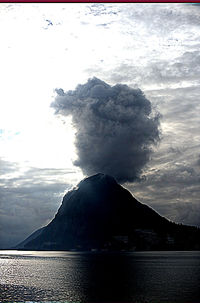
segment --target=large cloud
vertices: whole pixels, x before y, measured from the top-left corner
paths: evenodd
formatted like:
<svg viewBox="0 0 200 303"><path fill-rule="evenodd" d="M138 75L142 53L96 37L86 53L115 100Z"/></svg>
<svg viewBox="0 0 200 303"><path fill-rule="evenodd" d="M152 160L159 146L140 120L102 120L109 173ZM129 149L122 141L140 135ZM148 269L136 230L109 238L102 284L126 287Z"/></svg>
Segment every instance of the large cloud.
<svg viewBox="0 0 200 303"><path fill-rule="evenodd" d="M101 172L113 175L119 182L133 181L139 177L142 169L149 160L152 149L152 145L157 143L159 139L159 114L153 115L150 101L146 99L141 90L137 89L133 89L125 85L118 84L112 87L106 83L96 78L92 78L85 85L78 85L74 91L69 91L65 92L61 89L57 89L57 96L51 105L56 109L56 113L66 116L71 115L76 131L76 145L78 157L74 164L81 168L85 174L89 175L94 173Z"/></svg>

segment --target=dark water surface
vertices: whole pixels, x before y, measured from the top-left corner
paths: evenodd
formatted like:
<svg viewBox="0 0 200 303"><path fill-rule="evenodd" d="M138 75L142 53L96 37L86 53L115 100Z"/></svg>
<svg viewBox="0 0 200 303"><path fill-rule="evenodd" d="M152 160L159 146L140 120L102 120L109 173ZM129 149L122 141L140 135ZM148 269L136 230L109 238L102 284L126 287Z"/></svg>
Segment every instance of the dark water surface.
<svg viewBox="0 0 200 303"><path fill-rule="evenodd" d="M9 251L0 251L0 302L17 301L48 301L93 302L125 302L142 303L146 302L159 303L200 303L200 252L138 252L106 253L52 252Z"/></svg>

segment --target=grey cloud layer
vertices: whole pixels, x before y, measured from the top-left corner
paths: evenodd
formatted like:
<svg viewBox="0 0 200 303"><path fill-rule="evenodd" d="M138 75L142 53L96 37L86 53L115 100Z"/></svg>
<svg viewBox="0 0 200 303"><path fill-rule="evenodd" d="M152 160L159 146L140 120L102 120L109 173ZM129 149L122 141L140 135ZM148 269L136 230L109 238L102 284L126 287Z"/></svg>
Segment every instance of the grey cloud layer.
<svg viewBox="0 0 200 303"><path fill-rule="evenodd" d="M76 145L78 156L75 165L80 166L85 174L89 175L100 172L106 173L112 175L120 182L132 181L138 178L144 165L148 162L151 152L151 145L156 144L159 139L159 115L152 115L151 103L145 97L141 90L137 89L133 89L125 85L116 85L112 87L99 79L93 78L83 85L78 85L74 91L65 92L61 89L57 90L57 96L52 105L56 110L56 114L67 115L72 115L72 119L76 130Z"/></svg>
<svg viewBox="0 0 200 303"><path fill-rule="evenodd" d="M167 88L148 92L147 95L151 98L152 102L156 104L162 115L161 125L162 129L162 139L158 150L153 154L152 159L146 172L146 181L142 184L135 184L134 191L136 191L140 199L145 203L149 204L170 219L179 222L186 224L191 224L200 226L200 219L199 215L200 211L200 167L199 163L200 137L199 131L200 125L200 121L199 117L200 107L199 97L200 93L200 87L195 86L173 89Z"/></svg>
<svg viewBox="0 0 200 303"><path fill-rule="evenodd" d="M196 169L191 166L191 163L185 164L181 163L177 164L177 158L175 155L173 160L159 169L149 170L145 180L141 183L137 183L128 186L137 196L141 200L154 208L162 215L173 221L186 224L200 226L200 204L199 202L200 190L199 186L200 182L200 172L199 168Z"/></svg>
<svg viewBox="0 0 200 303"><path fill-rule="evenodd" d="M20 167L15 163L3 160L0 159L1 166L0 189L0 248L8 248L15 245L26 238L28 236L34 231L42 226L46 225L54 216L60 204L64 191L71 187L63 178L64 174L73 173L64 169L46 169L30 168L25 172L20 172Z"/></svg>

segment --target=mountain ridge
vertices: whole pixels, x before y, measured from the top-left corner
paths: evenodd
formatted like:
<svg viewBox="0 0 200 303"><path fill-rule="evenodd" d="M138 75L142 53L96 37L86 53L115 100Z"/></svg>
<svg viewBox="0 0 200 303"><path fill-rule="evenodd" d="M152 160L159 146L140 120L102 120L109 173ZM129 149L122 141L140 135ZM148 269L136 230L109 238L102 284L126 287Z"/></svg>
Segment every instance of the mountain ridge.
<svg viewBox="0 0 200 303"><path fill-rule="evenodd" d="M177 250L200 249L200 230L194 227L176 224L161 216L150 207L137 201L129 191L123 187L111 176L99 173L82 180L76 187L67 193L64 197L61 205L52 221L37 234L38 231L18 245L18 249L41 250L139 250Z"/></svg>

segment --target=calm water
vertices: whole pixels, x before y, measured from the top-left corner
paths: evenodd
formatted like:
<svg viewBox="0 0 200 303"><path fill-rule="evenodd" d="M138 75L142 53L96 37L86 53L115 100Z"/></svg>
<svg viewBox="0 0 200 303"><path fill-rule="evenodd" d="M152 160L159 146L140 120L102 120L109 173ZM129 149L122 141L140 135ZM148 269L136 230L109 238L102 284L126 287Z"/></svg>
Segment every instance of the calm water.
<svg viewBox="0 0 200 303"><path fill-rule="evenodd" d="M89 253L67 252L34 252L0 251L0 302L17 301L52 301L95 302L125 302L142 303L147 302L158 303L173 302L184 303L200 303L200 252L147 252L115 253Z"/></svg>

